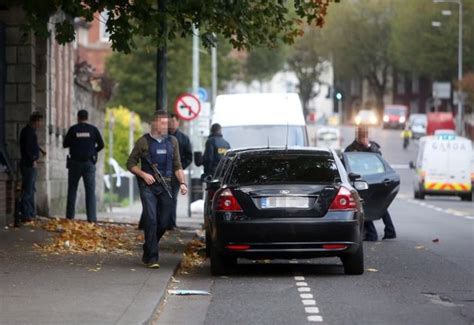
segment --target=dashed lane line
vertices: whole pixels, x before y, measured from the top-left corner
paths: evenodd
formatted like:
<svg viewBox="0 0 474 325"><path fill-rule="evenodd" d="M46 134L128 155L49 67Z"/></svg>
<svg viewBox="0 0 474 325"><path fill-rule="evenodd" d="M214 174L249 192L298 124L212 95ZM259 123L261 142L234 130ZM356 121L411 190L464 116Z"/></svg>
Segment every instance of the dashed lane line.
<svg viewBox="0 0 474 325"><path fill-rule="evenodd" d="M316 301L309 287L307 282L305 282L305 277L301 275L295 275L294 278L298 291L300 294L301 301L304 307L305 313L307 314L307 318L308 322L323 322L323 318L320 314L320 310L316 305ZM297 264L297 261L291 259L290 263Z"/></svg>
<svg viewBox="0 0 474 325"><path fill-rule="evenodd" d="M474 220L474 216L468 215L460 211L452 209L453 208L443 208L421 201L420 201L413 199L408 199L402 198L405 200L411 203L427 208L443 213L459 217L461 217L467 220Z"/></svg>

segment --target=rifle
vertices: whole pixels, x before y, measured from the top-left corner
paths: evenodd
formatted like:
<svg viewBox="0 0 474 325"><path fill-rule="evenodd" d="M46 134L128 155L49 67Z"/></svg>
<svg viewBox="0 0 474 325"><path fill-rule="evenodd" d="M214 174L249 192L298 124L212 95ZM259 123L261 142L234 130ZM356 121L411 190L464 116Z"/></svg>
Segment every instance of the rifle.
<svg viewBox="0 0 474 325"><path fill-rule="evenodd" d="M153 171L153 176L157 182L161 184L169 196L171 199L172 197L172 195L169 187L164 178L158 169L155 163L154 165L148 158L149 157L143 157L143 158L151 167Z"/></svg>

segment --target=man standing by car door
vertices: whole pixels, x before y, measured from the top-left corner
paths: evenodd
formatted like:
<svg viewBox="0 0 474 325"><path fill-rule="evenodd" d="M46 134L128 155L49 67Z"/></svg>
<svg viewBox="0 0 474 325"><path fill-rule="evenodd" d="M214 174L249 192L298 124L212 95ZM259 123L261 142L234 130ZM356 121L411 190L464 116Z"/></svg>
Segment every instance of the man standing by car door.
<svg viewBox="0 0 474 325"><path fill-rule="evenodd" d="M213 175L217 166L219 162L225 154L230 148L230 144L223 138L221 124L216 123L211 126L210 135L207 140L205 146L205 150L203 156L204 173L204 177L208 175Z"/></svg>
<svg viewBox="0 0 474 325"><path fill-rule="evenodd" d="M127 161L127 169L137 176L143 210L143 223L145 238L142 260L148 268L159 268L159 241L169 227L171 220L172 209L173 205L171 196L167 190L174 174L180 185L181 195L187 194L187 187L181 165L178 142L174 136L168 135L168 114L164 111L157 111L153 116L150 133L143 136L138 139Z"/></svg>
<svg viewBox="0 0 474 325"><path fill-rule="evenodd" d="M86 207L87 221L96 223L97 219L95 188L95 176L97 157L98 152L104 148L104 142L98 129L94 126L87 123L88 119L88 112L85 110L79 110L77 114L77 119L78 123L72 126L68 131L64 139L63 144L63 148L69 148L69 155L67 159L68 177L68 186L66 216L69 219L74 219L75 215L75 207L78 184L81 177L83 177L86 197Z"/></svg>
<svg viewBox="0 0 474 325"><path fill-rule="evenodd" d="M180 122L178 118L175 114L170 114L169 123L169 134L173 136L177 139L179 146L179 151L182 168L184 170L192 163L193 157L192 146L189 137L185 134L179 130ZM176 176L172 176L171 187L173 198L173 208L170 229L171 230L177 226L176 222L177 214L177 200L180 187L180 184Z"/></svg>
<svg viewBox="0 0 474 325"><path fill-rule="evenodd" d="M382 155L380 147L377 143L373 141L369 141L368 134L368 130L367 126L360 126L356 128L356 135L355 139L345 150L345 152L352 152L356 151L361 152L371 152L376 153ZM382 218L385 226L384 231L384 235L383 239L392 239L396 238L396 232L388 210L384 214ZM378 236L377 231L372 221L364 221L364 233L365 231L364 240L367 241L378 241Z"/></svg>

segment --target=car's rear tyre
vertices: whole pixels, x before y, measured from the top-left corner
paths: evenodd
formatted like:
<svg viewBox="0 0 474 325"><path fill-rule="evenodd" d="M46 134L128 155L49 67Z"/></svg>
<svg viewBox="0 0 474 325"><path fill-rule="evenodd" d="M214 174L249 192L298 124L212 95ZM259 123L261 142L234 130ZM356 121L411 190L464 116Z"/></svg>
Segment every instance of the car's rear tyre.
<svg viewBox="0 0 474 325"><path fill-rule="evenodd" d="M469 194L464 194L460 196L462 201L468 201L472 202L473 201L473 197L472 193L467 193Z"/></svg>
<svg viewBox="0 0 474 325"><path fill-rule="evenodd" d="M348 275L360 275L364 273L364 261L363 246L362 242L361 242L358 248L354 253L345 255L341 257L344 269L344 273Z"/></svg>
<svg viewBox="0 0 474 325"><path fill-rule="evenodd" d="M206 229L205 234L205 250L206 258L209 258L210 256L211 244L212 244L209 230Z"/></svg>
<svg viewBox="0 0 474 325"><path fill-rule="evenodd" d="M211 274L214 276L224 275L229 274L233 267L235 267L237 260L235 257L225 255L220 253L211 245L210 254Z"/></svg>

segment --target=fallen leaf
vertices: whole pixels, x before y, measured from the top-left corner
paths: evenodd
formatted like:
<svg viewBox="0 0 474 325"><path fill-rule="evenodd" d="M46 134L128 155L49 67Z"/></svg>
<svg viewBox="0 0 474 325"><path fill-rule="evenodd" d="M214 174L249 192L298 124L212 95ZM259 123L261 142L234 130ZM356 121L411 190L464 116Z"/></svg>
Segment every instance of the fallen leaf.
<svg viewBox="0 0 474 325"><path fill-rule="evenodd" d="M370 272L378 272L378 270L374 268L368 268L367 271Z"/></svg>
<svg viewBox="0 0 474 325"><path fill-rule="evenodd" d="M421 246L416 246L415 249L420 250L426 248L424 246L420 245Z"/></svg>
<svg viewBox="0 0 474 325"><path fill-rule="evenodd" d="M133 269L129 269L133 272L137 271L136 270L136 269L131 268Z"/></svg>

